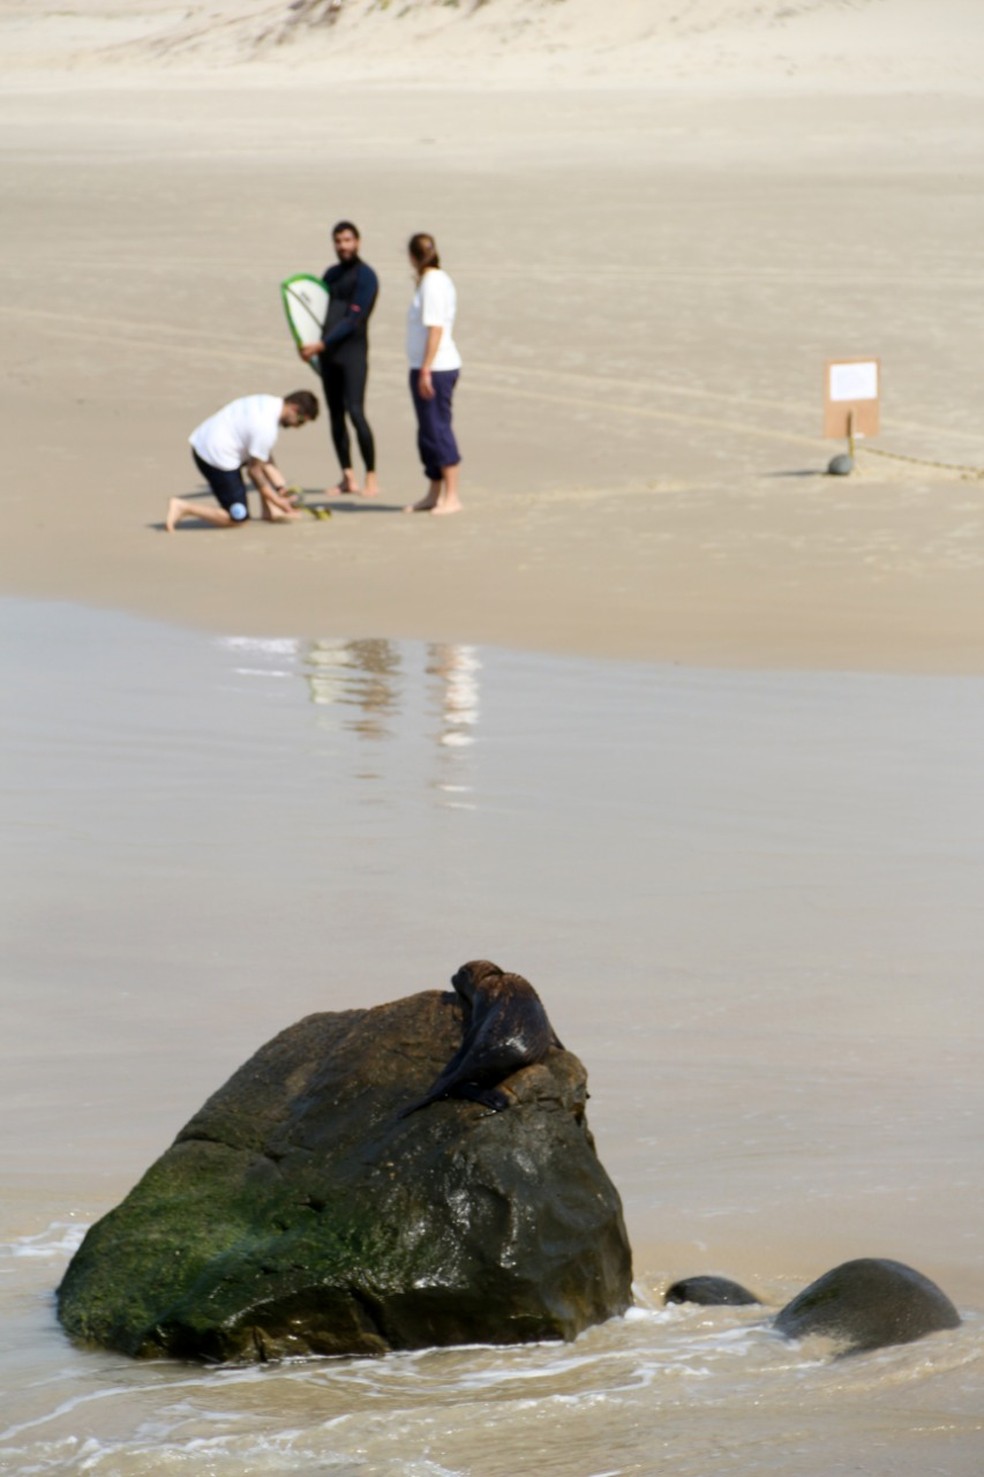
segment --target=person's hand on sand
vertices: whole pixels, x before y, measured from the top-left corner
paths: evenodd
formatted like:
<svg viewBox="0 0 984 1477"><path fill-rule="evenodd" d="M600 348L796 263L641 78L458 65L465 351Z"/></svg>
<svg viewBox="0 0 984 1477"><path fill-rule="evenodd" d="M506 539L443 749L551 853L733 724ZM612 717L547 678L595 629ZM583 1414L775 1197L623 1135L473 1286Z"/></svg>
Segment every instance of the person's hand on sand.
<svg viewBox="0 0 984 1477"><path fill-rule="evenodd" d="M270 476L270 468L274 466L272 462L265 465L254 466L251 470L251 479L261 497L263 517L269 521L278 521L283 518L293 518L301 515L296 507L296 498L301 489L289 487L286 483L276 486Z"/></svg>

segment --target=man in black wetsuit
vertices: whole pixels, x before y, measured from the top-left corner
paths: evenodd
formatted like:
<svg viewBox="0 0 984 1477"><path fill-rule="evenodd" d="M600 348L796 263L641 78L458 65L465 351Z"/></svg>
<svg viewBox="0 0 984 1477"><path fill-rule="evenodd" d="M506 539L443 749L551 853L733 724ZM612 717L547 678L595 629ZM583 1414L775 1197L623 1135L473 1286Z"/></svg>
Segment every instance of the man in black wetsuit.
<svg viewBox="0 0 984 1477"><path fill-rule="evenodd" d="M376 477L374 438L363 408L368 368L368 322L378 294L378 275L359 257L360 237L357 228L349 221L340 221L331 232L338 263L325 271L323 280L331 295L321 341L301 347L300 354L307 361L317 355L329 414L331 437L343 471L337 490L342 493L360 492L353 467L347 419L352 422L365 468L364 496L376 496L379 490Z"/></svg>

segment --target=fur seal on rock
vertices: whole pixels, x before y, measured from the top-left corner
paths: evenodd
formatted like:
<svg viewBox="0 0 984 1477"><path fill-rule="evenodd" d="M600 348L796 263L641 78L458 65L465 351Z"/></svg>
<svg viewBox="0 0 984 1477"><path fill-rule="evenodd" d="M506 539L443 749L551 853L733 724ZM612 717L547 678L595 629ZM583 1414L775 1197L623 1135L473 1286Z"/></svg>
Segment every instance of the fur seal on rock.
<svg viewBox="0 0 984 1477"><path fill-rule="evenodd" d="M450 1059L425 1096L400 1111L401 1119L440 1099L455 1097L478 1101L497 1113L510 1106L506 1095L496 1090L498 1084L521 1068L540 1062L552 1047L563 1050L534 988L522 976L504 971L489 960L475 960L462 965L452 977L451 984L470 1012L460 1049Z"/></svg>

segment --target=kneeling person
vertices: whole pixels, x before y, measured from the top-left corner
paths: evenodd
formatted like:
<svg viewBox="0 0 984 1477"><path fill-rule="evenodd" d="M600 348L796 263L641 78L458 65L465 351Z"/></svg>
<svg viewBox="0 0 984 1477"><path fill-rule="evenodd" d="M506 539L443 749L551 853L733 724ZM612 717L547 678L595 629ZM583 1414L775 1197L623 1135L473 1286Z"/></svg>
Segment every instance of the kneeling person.
<svg viewBox="0 0 984 1477"><path fill-rule="evenodd" d="M185 517L198 517L219 527L232 526L250 519L242 473L244 469L262 499L262 517L268 521L281 521L299 516L287 494L285 480L277 468L272 453L280 429L297 427L317 418L320 409L316 397L309 391L296 391L284 397L265 395L248 396L232 401L196 428L189 438L193 460L220 505L217 510L177 497L170 499L165 525L169 533Z"/></svg>

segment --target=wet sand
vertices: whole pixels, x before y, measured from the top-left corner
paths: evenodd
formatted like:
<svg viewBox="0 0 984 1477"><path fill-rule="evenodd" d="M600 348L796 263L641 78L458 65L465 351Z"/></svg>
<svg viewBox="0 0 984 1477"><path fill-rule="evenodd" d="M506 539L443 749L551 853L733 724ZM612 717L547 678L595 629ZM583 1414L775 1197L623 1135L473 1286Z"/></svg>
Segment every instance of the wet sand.
<svg viewBox="0 0 984 1477"><path fill-rule="evenodd" d="M717 672L524 655L455 644L211 637L114 615L4 601L6 824L2 835L7 973L0 1040L0 1309L6 1329L0 1455L8 1470L141 1474L181 1463L196 1471L328 1469L508 1477L533 1439L548 1474L650 1470L655 1442L685 1475L706 1473L710 1441L748 1471L796 1477L830 1470L831 1451L862 1472L976 1471L984 1333L980 1216L982 790L976 749L984 695L980 679ZM590 1074L590 1120L602 1159L622 1193L635 1256L638 1310L566 1348L447 1352L351 1365L329 1361L246 1374L146 1365L70 1347L55 1324L50 1296L81 1229L116 1203L211 1091L265 1039L311 1010L352 1008L441 985L462 959L488 953L528 974ZM839 1259L871 1254L907 1260L940 1282L967 1317L962 1330L837 1367L822 1349L788 1349L761 1329L761 1310L660 1310L661 1290L677 1275L718 1270L753 1285L773 1309ZM487 1451L474 1436L492 1422L499 1434Z"/></svg>

